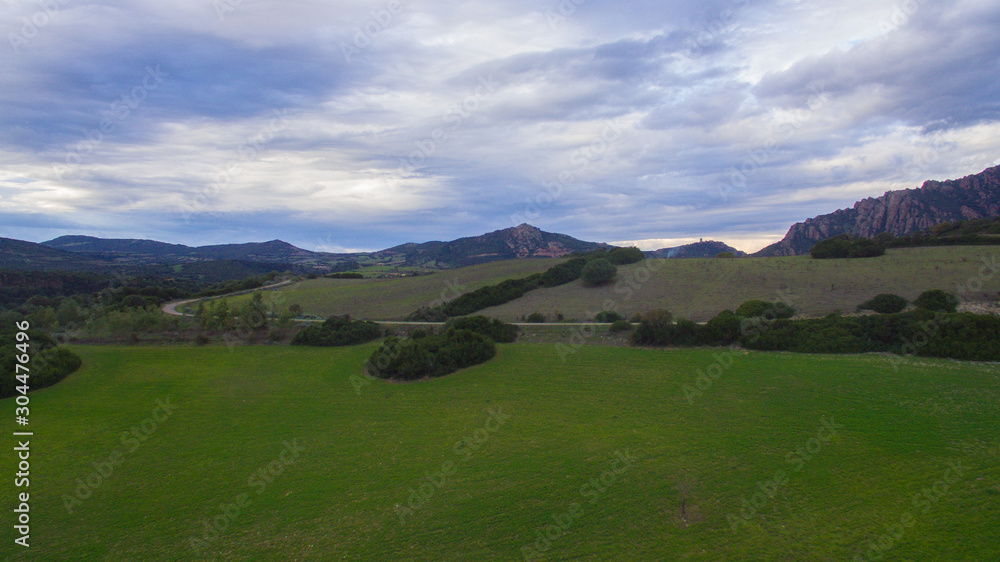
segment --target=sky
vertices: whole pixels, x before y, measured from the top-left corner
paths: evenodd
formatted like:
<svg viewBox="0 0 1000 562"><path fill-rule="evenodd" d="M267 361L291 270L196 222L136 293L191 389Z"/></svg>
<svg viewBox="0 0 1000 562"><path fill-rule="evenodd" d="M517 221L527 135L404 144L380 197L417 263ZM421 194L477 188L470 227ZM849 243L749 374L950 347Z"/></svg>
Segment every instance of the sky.
<svg viewBox="0 0 1000 562"><path fill-rule="evenodd" d="M525 223L585 240L659 248L705 239L721 240L750 253L780 239L792 224L894 189L916 188L925 180L955 179L1000 163L1000 5L995 0L681 1L661 0L437 1L71 0L0 0L0 236L38 242L67 234L150 239L193 245L282 240L313 251L371 251L405 243L472 236Z"/></svg>

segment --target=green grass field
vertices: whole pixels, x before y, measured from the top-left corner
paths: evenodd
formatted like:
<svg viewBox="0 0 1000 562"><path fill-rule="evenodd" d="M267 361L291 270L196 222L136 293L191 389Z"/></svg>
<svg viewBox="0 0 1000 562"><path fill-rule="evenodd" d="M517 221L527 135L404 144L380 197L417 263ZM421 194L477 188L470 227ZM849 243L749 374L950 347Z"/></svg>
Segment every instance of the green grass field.
<svg viewBox="0 0 1000 562"><path fill-rule="evenodd" d="M690 405L681 390L715 362L713 349L659 350L588 346L560 361L553 345L502 345L494 361L436 380L402 385L376 381L355 390L351 380L375 344L339 349L272 347L75 347L85 366L61 384L32 394L31 549L26 551L5 539L0 558L19 560L516 560L555 517L568 526L549 544L545 560L850 560L908 513L910 526L882 555L888 560L1000 560L1000 383L1000 365L917 359L896 373L885 356L835 356L764 353L740 354ZM224 529L199 557L190 545L216 515ZM964 467L949 486L914 504L913 495L934 487L955 460ZM612 466L618 450L636 458L629 469L592 487ZM422 483L428 497L401 521L397 510ZM117 452L122 455L112 474L98 482L93 467ZM68 512L63 503L81 484L90 481L89 496ZM150 420L157 400L168 399L177 409L154 425ZM743 499L761 504L733 531L728 515L739 517ZM13 442L13 400L3 400L3 430ZM753 494L781 469L788 479L768 489L774 497ZM842 427L827 441L816 438L825 418ZM3 489L7 518L12 519L14 490L9 476ZM501 425L486 420L492 407L509 417ZM146 441L121 440L133 425ZM13 454L4 453L3 471L13 476ZM218 506L237 502L244 506L228 516ZM454 445L466 437L480 439L475 448ZM292 441L302 451L282 452ZM271 483L255 476L263 468Z"/></svg>
<svg viewBox="0 0 1000 562"><path fill-rule="evenodd" d="M877 258L838 260L814 260L807 256L736 259L689 259L649 260L620 268L616 284L595 288L585 287L580 280L554 288L532 291L520 299L481 312L510 322L535 311L553 317L560 312L567 318L584 320L589 312L601 312L606 301L613 301L627 317L655 308L665 308L679 318L705 321L724 309L734 310L748 299L778 300L778 290L793 295L799 315L821 316L831 312L852 313L859 304L880 293L891 292L912 300L924 291L936 288L955 293L958 285L978 280L984 259L993 264L1000 264L1000 249L993 247L967 247L894 249ZM1000 275L987 269L982 288L971 298L996 300L1000 289Z"/></svg>
<svg viewBox="0 0 1000 562"><path fill-rule="evenodd" d="M483 286L498 283L509 278L522 277L545 270L564 261L556 259L523 259L496 262L452 270L442 270L431 275L392 279L370 279L348 280L322 278L300 282L266 294L268 303L277 302L282 309L293 303L301 304L305 313L324 317L336 314L349 314L353 317L372 319L400 320L419 308L453 298L462 292L471 291ZM238 305L250 298L249 294L230 299Z"/></svg>

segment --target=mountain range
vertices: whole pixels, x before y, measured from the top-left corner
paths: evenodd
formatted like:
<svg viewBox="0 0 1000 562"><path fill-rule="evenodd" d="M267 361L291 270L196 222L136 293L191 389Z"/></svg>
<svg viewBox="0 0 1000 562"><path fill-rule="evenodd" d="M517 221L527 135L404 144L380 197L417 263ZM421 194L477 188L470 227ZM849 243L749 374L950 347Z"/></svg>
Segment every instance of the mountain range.
<svg viewBox="0 0 1000 562"><path fill-rule="evenodd" d="M445 269L507 259L555 257L612 246L605 243L583 241L564 234L546 232L527 224L455 240L404 244L376 252L334 253L307 251L280 240L266 242L193 247L150 240L130 239L106 239L89 236L63 236L40 244L0 237L0 269L15 270L73 271L107 272L121 269L148 274L222 280L235 279L274 270L321 274L377 265L423 269ZM869 238L884 232L899 236L926 230L938 224L1000 215L1000 165L957 180L927 181L920 188L886 192L881 197L864 199L847 208L794 224L783 239L752 255L760 257L806 254L816 242L843 233ZM720 241L701 241L691 244L645 252L647 257L666 258L712 257L724 251L741 257L745 254Z"/></svg>
<svg viewBox="0 0 1000 562"><path fill-rule="evenodd" d="M881 197L860 200L851 207L794 224L781 241L766 247L753 255L762 257L807 254L814 244L829 237L845 233L867 238L886 232L898 236L926 230L940 223L960 221L1000 215L1000 165L974 175L970 175L957 180L939 181L927 181L919 188L885 192Z"/></svg>

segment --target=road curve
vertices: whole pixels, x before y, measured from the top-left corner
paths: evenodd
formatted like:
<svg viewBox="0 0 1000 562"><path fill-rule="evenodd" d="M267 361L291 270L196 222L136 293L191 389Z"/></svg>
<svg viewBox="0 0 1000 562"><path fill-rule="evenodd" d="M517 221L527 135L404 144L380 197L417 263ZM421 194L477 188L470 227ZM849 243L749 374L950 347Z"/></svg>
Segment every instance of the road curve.
<svg viewBox="0 0 1000 562"><path fill-rule="evenodd" d="M179 306L202 300L202 298L197 298L193 299L188 299L179 301L175 301L164 304L161 309L165 314L176 316L185 316L185 314L177 310ZM256 291L271 289L291 284L297 282L294 280L287 280L281 282L272 284L249 290L239 291L232 293L207 298L213 299L224 298Z"/></svg>

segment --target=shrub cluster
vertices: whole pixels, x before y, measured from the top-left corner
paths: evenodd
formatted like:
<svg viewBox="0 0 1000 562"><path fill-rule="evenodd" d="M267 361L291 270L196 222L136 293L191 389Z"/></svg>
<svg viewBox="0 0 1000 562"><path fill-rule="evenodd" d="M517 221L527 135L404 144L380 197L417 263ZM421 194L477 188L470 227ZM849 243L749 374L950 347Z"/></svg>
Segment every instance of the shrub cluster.
<svg viewBox="0 0 1000 562"><path fill-rule="evenodd" d="M859 258L882 256L885 252L885 246L874 240L865 238L857 238L846 234L842 234L822 241L813 246L810 252L811 258L818 259Z"/></svg>
<svg viewBox="0 0 1000 562"><path fill-rule="evenodd" d="M764 315L748 317L725 310L702 326L687 320L673 322L667 311L650 311L631 335L631 341L638 345L727 345L735 342L749 349L806 353L851 353L882 352L983 361L1000 361L1000 316L954 313L955 296L938 290L927 292L917 299L924 305L917 310L856 317L843 317L834 313L822 318L791 320L790 308L771 302ZM762 307L757 302L749 301L737 309L748 314L760 311ZM876 297L877 306L898 300Z"/></svg>
<svg viewBox="0 0 1000 562"><path fill-rule="evenodd" d="M612 323L621 320L625 318L618 313L613 311L603 311L598 313L594 317L594 321L602 323Z"/></svg>
<svg viewBox="0 0 1000 562"><path fill-rule="evenodd" d="M32 330L28 332L28 353L30 360L28 364L29 371L28 385L32 391L56 384L81 367L81 358L65 348L58 347L55 341L43 332ZM21 354L14 345L25 342L16 342L14 331L4 331L0 336L0 398L8 398L19 394L15 388L24 384L16 379L18 373L16 369L17 361L16 357Z"/></svg>
<svg viewBox="0 0 1000 562"><path fill-rule="evenodd" d="M893 294L880 294L858 306L858 310L870 310L878 313L889 314L901 312L909 305L908 301L903 297Z"/></svg>
<svg viewBox="0 0 1000 562"><path fill-rule="evenodd" d="M621 319L612 322L609 328L609 332L614 333L625 331L630 331L633 329L633 325L629 322L625 320Z"/></svg>
<svg viewBox="0 0 1000 562"><path fill-rule="evenodd" d="M516 340L518 333L518 329L515 325L503 322L497 319L491 318L481 315L477 315L450 320L446 325L444 329L457 329L471 331L488 337L498 343L511 343Z"/></svg>
<svg viewBox="0 0 1000 562"><path fill-rule="evenodd" d="M603 258L590 260L583 268L581 276L585 285L590 286L596 286L605 284L611 281L617 274L617 267L608 260Z"/></svg>
<svg viewBox="0 0 1000 562"><path fill-rule="evenodd" d="M913 303L918 308L931 311L937 311L951 313L956 311L959 300L956 295L937 289L923 292Z"/></svg>
<svg viewBox="0 0 1000 562"><path fill-rule="evenodd" d="M348 314L343 316L332 316L319 325L312 325L295 335L291 341L291 345L326 346L341 346L354 345L367 342L381 337L382 333L381 327L377 323L361 320L352 320Z"/></svg>
<svg viewBox="0 0 1000 562"><path fill-rule="evenodd" d="M801 320L777 320L766 330L761 330L758 337L740 342L746 347L753 349L816 353L911 352L923 356L992 361L1000 360L1000 318L989 315L976 315L969 313L946 313L918 310L910 312L847 318L831 314L824 318Z"/></svg>
<svg viewBox="0 0 1000 562"><path fill-rule="evenodd" d="M387 338L368 360L364 368L368 375L379 378L409 381L429 377L439 377L470 366L484 362L495 356L496 348L494 341L485 335L467 330L451 328L440 334L425 334L420 337L413 337L402 339L395 337Z"/></svg>
<svg viewBox="0 0 1000 562"><path fill-rule="evenodd" d="M655 310L647 312L637 328L632 332L631 341L637 345L674 345L678 346L727 345L738 340L751 327L764 321L771 321L790 318L796 311L783 302L772 303L758 300L751 300L743 303L735 313L725 309L702 326L684 318L674 323L670 313L664 310Z"/></svg>
<svg viewBox="0 0 1000 562"><path fill-rule="evenodd" d="M789 318L793 316L795 312L792 308L783 302L768 302L760 300L748 300L739 306L735 312L737 316L747 318L771 316L775 318Z"/></svg>

